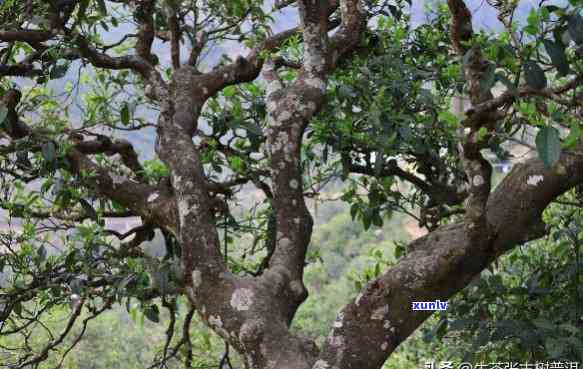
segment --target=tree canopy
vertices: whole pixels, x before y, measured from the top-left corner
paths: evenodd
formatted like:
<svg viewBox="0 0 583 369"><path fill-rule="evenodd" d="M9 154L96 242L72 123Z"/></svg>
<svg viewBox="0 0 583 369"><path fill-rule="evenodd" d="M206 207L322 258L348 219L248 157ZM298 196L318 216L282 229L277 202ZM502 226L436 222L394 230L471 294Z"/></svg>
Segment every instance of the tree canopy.
<svg viewBox="0 0 583 369"><path fill-rule="evenodd" d="M500 316L500 326L508 331L524 329L505 310L486 313L477 306L504 289L500 282L517 283L510 274L485 280L480 297L463 289L515 247L553 233L554 240L579 242L579 213L560 214L562 206L580 208L583 177L583 3L577 0L547 6L544 1L520 18L518 1L487 1L497 14L497 32L476 29L471 8L462 0L437 5L427 23L412 25L409 1L309 0L291 1L81 0L5 0L0 3L0 177L3 189L0 200L6 227L0 234L0 270L5 276L0 287L0 337L19 336L23 339L0 359L9 368L35 367L59 351L59 367L92 320L117 305L135 306L148 320L159 322L164 309L170 316L165 345L152 368L179 358L185 367L194 367L190 326L195 314L238 353L248 368L317 369L378 368L433 312L412 310L413 301L447 300L463 290L452 306L452 316ZM367 228L382 226L395 212L412 216L428 234L396 248L397 260L381 271L379 267L357 286L361 290L340 310L322 346L289 327L308 294L304 280L314 222L308 207L331 185L349 206L351 219ZM45 326L47 340L34 339L31 332L53 308L70 308L64 329L58 333ZM493 165L510 160L515 145L531 148L536 155L516 163L502 179L496 177ZM175 316L181 296L189 302L181 328ZM164 254L154 254L144 246L157 237L163 240ZM575 278L554 284L578 290L579 272ZM503 262L509 268L526 262L517 257ZM130 223L129 229L115 229L115 218ZM571 344L583 352L573 327ZM563 265L568 257L561 253L553 265ZM541 273L533 285L545 284ZM281 30L284 17L290 28Z"/></svg>

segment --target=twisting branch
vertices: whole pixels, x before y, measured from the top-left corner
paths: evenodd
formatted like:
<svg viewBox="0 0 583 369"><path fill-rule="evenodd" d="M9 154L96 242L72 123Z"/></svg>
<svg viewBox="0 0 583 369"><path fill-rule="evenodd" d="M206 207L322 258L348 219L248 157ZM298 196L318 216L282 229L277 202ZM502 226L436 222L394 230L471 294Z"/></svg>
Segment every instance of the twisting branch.
<svg viewBox="0 0 583 369"><path fill-rule="evenodd" d="M488 161L483 157L480 151L484 144L483 135L479 133L485 129L489 134L493 131L497 122L496 116L489 114L474 115L463 124L470 127L470 132L460 146L460 152L469 183L468 196L466 204L466 225L469 232L478 244L483 244L484 239L489 237L485 215L485 210L491 187L492 168ZM465 57L464 71L469 84L470 99L473 105L477 105L493 98L491 91L483 89L482 82L486 63L481 55L481 51L478 45L470 45L473 41L472 17L463 0L448 0L448 5L452 15L451 40L460 58Z"/></svg>
<svg viewBox="0 0 583 369"><path fill-rule="evenodd" d="M136 53L144 59L153 63L153 58L151 51L152 46L155 36L154 18L153 16L156 0L141 0L137 2L136 9L134 13L137 20L138 20L139 26L138 38L136 44Z"/></svg>
<svg viewBox="0 0 583 369"><path fill-rule="evenodd" d="M91 141L84 141L75 145L75 149L84 154L95 154L104 153L109 156L119 154L124 164L130 169L131 169L139 180L143 181L145 180L143 167L139 161L138 156L131 143L127 140L119 139L113 141L105 136L100 136L97 140Z"/></svg>

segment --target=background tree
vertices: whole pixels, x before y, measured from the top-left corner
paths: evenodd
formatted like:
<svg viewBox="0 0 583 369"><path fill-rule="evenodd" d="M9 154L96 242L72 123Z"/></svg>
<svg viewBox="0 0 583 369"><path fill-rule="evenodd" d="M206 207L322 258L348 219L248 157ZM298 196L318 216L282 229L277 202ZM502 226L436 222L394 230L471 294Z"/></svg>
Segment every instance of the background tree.
<svg viewBox="0 0 583 369"><path fill-rule="evenodd" d="M542 4L531 11L523 27L515 25L516 2L493 2L504 30L497 36L474 32L471 12L462 0L450 0L429 25L412 29L401 2L320 1L276 2L270 12L262 1L5 1L1 4L2 150L3 207L19 229L3 233L0 266L13 274L0 293L1 335L21 335L22 347L10 348L9 367L24 368L45 361L60 344L77 345L88 322L118 303L138 301L145 318L160 321L160 304L170 313L167 342L155 366L179 355L190 368L194 357L188 328L195 313L239 353L249 368L379 368L394 350L430 316L429 312L411 311L411 302L451 298L505 252L547 233L541 215L551 202L583 182L581 134L582 29L581 2L573 1L561 7ZM353 218L361 220L365 228L382 225L384 216L399 210L415 216L430 233L399 249L400 260L384 272L377 270L338 314L322 347L289 328L307 294L303 278L314 221L305 204L333 181L341 184ZM496 187L492 186L492 164L483 155L486 148L504 157L506 143L534 132L538 156L515 167ZM63 331L55 334L46 326L46 342L36 343L29 328L40 323L43 313L67 304L72 309ZM204 66L202 54L232 40L249 49L247 55ZM271 20L277 10L295 6L299 9L298 26L275 34ZM156 136L155 154L144 161L127 138L136 134ZM123 234L108 227L105 219L139 216L140 225ZM177 298L185 294L190 304L180 339L175 339ZM460 117L449 112L452 96L467 94L471 104ZM157 258L142 247L156 236L164 238L165 255ZM49 86L73 71L80 75L54 94ZM84 328L70 341L66 340L76 323ZM261 194L245 199L251 187ZM409 183L411 191L402 190L401 183Z"/></svg>

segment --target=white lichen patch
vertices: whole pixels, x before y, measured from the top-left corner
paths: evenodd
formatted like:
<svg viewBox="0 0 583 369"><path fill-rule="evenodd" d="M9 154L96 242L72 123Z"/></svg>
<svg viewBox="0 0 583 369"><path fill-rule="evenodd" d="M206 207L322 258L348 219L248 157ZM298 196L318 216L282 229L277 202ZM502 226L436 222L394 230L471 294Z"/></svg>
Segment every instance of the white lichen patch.
<svg viewBox="0 0 583 369"><path fill-rule="evenodd" d="M244 311L249 310L250 306L253 304L253 300L254 294L252 290L245 288L236 289L231 298L230 303L232 307L239 311Z"/></svg>
<svg viewBox="0 0 583 369"><path fill-rule="evenodd" d="M150 203L154 201L159 198L159 194L156 192L153 193L148 196L147 202Z"/></svg>
<svg viewBox="0 0 583 369"><path fill-rule="evenodd" d="M389 311L389 306L387 305L385 305L375 310L371 316L371 319L374 320L381 320L387 315Z"/></svg>
<svg viewBox="0 0 583 369"><path fill-rule="evenodd" d="M198 270L194 270L192 273L192 280L193 286L194 288L198 288L201 286L202 282L202 275L200 271Z"/></svg>
<svg viewBox="0 0 583 369"><path fill-rule="evenodd" d="M280 239L279 244L281 248L288 248L292 243L290 239L285 237L284 237Z"/></svg>
<svg viewBox="0 0 583 369"><path fill-rule="evenodd" d="M318 359L312 368L313 369L327 369L331 366L324 360L319 360Z"/></svg>
<svg viewBox="0 0 583 369"><path fill-rule="evenodd" d="M188 214L189 208L188 202L185 200L179 200L178 203L178 212L180 219L181 224L185 223L184 222L184 217Z"/></svg>
<svg viewBox="0 0 583 369"><path fill-rule="evenodd" d="M390 327L390 322L389 320L385 320L383 326L385 329L389 329L391 326Z"/></svg>
<svg viewBox="0 0 583 369"><path fill-rule="evenodd" d="M273 94L275 92L281 89L282 87L281 83L277 80L274 80L269 82L266 88L266 95L269 96Z"/></svg>
<svg viewBox="0 0 583 369"><path fill-rule="evenodd" d="M527 185L532 186L536 186L545 179L543 175L532 175L527 178Z"/></svg>
<svg viewBox="0 0 583 369"><path fill-rule="evenodd" d="M388 348L388 344L387 342L383 342L382 346L381 344L381 349L382 351L386 351Z"/></svg>
<svg viewBox="0 0 583 369"><path fill-rule="evenodd" d="M291 179L289 183L290 187L291 188L295 190L296 189L298 189L299 185L298 181L295 179Z"/></svg>
<svg viewBox="0 0 583 369"><path fill-rule="evenodd" d="M126 178L122 176L115 174L114 173L111 177L112 181L114 185L119 185L125 182Z"/></svg>
<svg viewBox="0 0 583 369"><path fill-rule="evenodd" d="M322 92L325 92L326 90L326 84L323 79L319 78L309 78L305 80L305 83L309 86L318 89Z"/></svg>
<svg viewBox="0 0 583 369"><path fill-rule="evenodd" d="M292 116L291 112L286 110L283 110L279 115L278 120L283 122L289 120Z"/></svg>
<svg viewBox="0 0 583 369"><path fill-rule="evenodd" d="M477 175L473 177L473 185L476 187L483 185L485 182L484 183L484 179L481 175Z"/></svg>

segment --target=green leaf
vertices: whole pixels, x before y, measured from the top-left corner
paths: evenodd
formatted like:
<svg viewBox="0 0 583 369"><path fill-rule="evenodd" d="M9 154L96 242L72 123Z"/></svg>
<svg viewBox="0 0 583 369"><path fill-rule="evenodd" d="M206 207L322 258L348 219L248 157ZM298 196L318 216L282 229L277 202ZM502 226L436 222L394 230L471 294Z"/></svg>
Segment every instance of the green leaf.
<svg viewBox="0 0 583 369"><path fill-rule="evenodd" d="M37 250L37 254L41 262L46 260L47 256L47 251L44 245L41 245Z"/></svg>
<svg viewBox="0 0 583 369"><path fill-rule="evenodd" d="M456 115L451 112L446 110L447 111L442 111L438 114L438 118L439 120L444 122L450 127L454 128L460 125L461 119Z"/></svg>
<svg viewBox="0 0 583 369"><path fill-rule="evenodd" d="M243 128L253 135L258 136L263 136L263 132L261 127L254 123L244 121L239 124L243 127Z"/></svg>
<svg viewBox="0 0 583 369"><path fill-rule="evenodd" d="M439 321L439 322L435 327L433 331L434 335L440 339L444 337L447 332L448 328L448 323L447 319L443 319Z"/></svg>
<svg viewBox="0 0 583 369"><path fill-rule="evenodd" d="M526 32L532 35L536 35L539 33L540 25L540 16L537 11L536 9L532 8L529 13L528 17L527 18L527 26L524 28L525 32Z"/></svg>
<svg viewBox="0 0 583 369"><path fill-rule="evenodd" d="M542 127L538 133L535 140L539 158L542 160L546 167L550 168L557 162L560 156L561 150L561 144L559 135L559 131L553 127Z"/></svg>
<svg viewBox="0 0 583 369"><path fill-rule="evenodd" d="M41 150L42 155L44 159L47 163L54 163L54 162L56 158L56 148L55 144L51 141L48 142L42 145Z"/></svg>
<svg viewBox="0 0 583 369"><path fill-rule="evenodd" d="M96 211L94 209L85 199L80 199L79 202L84 210L90 218L91 219L94 221L98 221L98 215Z"/></svg>
<svg viewBox="0 0 583 369"><path fill-rule="evenodd" d="M482 141L486 136L488 132L487 128L485 127L481 127L478 131L476 135L476 138L478 142Z"/></svg>
<svg viewBox="0 0 583 369"><path fill-rule="evenodd" d="M557 69L560 76L566 76L570 71L569 64L565 52L565 48L562 44L554 42L550 40L544 40L543 42L546 50L550 57L553 64Z"/></svg>
<svg viewBox="0 0 583 369"><path fill-rule="evenodd" d="M382 218L378 209L374 209L372 213L372 222L375 226L380 227L382 227L384 223Z"/></svg>
<svg viewBox="0 0 583 369"><path fill-rule="evenodd" d="M381 151L377 151L376 154L375 162L374 166L375 176L380 177L382 173L384 166L384 162L385 158L383 152Z"/></svg>
<svg viewBox="0 0 583 369"><path fill-rule="evenodd" d="M137 323L137 309L134 307L130 306L130 312L129 310L131 320L135 323Z"/></svg>
<svg viewBox="0 0 583 369"><path fill-rule="evenodd" d="M525 80L528 86L534 89L540 90L547 87L547 80L544 72L540 66L536 62L532 61L527 61L524 65Z"/></svg>
<svg viewBox="0 0 583 369"><path fill-rule="evenodd" d="M362 212L362 219L364 230L366 231L370 228L372 221L372 212L370 208Z"/></svg>
<svg viewBox="0 0 583 369"><path fill-rule="evenodd" d="M237 90L236 89L234 86L229 86L223 89L223 95L228 98L233 97L235 94Z"/></svg>
<svg viewBox="0 0 583 369"><path fill-rule="evenodd" d="M97 5L99 13L103 16L106 16L107 14L107 8L105 2L105 0L96 0Z"/></svg>
<svg viewBox="0 0 583 369"><path fill-rule="evenodd" d="M69 288L70 288L72 293L76 294L81 295L83 291L82 286L82 282L80 279L76 278L74 278L69 284Z"/></svg>
<svg viewBox="0 0 583 369"><path fill-rule="evenodd" d="M123 125L128 125L130 122L130 112L129 105L126 103L124 103L120 113L120 118Z"/></svg>
<svg viewBox="0 0 583 369"><path fill-rule="evenodd" d="M243 160L239 157L235 156L233 157L229 157L229 163L231 168L236 172L238 172L242 170L243 168Z"/></svg>
<svg viewBox="0 0 583 369"><path fill-rule="evenodd" d="M564 139L563 144L563 148L567 149L569 148L573 148L577 143L582 136L583 131L582 131L580 126L577 124L572 124L569 135Z"/></svg>
<svg viewBox="0 0 583 369"><path fill-rule="evenodd" d="M561 357L561 355L566 347L562 344L560 340L549 337L545 339L545 344L544 344L546 351L549 356L549 358L554 359Z"/></svg>
<svg viewBox="0 0 583 369"><path fill-rule="evenodd" d="M357 203L353 203L351 206L350 210L350 214L353 222L359 211L359 204Z"/></svg>
<svg viewBox="0 0 583 369"><path fill-rule="evenodd" d="M145 317L149 320L153 322L158 323L160 322L159 311L157 305L149 305L149 306L145 308L144 313Z"/></svg>
<svg viewBox="0 0 583 369"><path fill-rule="evenodd" d="M260 88L256 85L252 83L248 83L250 84L246 84L245 87L254 97L260 97L262 94L262 92Z"/></svg>
<svg viewBox="0 0 583 369"><path fill-rule="evenodd" d="M22 314L22 306L21 302L18 302L13 305L12 309L17 316L21 316Z"/></svg>
<svg viewBox="0 0 583 369"><path fill-rule="evenodd" d="M552 322L543 318L540 318L533 320L533 323L540 329L544 330L555 331L557 330L557 326Z"/></svg>
<svg viewBox="0 0 583 369"><path fill-rule="evenodd" d="M63 78L66 74L69 68L69 64L63 64L59 65L54 65L51 69L49 73L49 79L53 80Z"/></svg>

